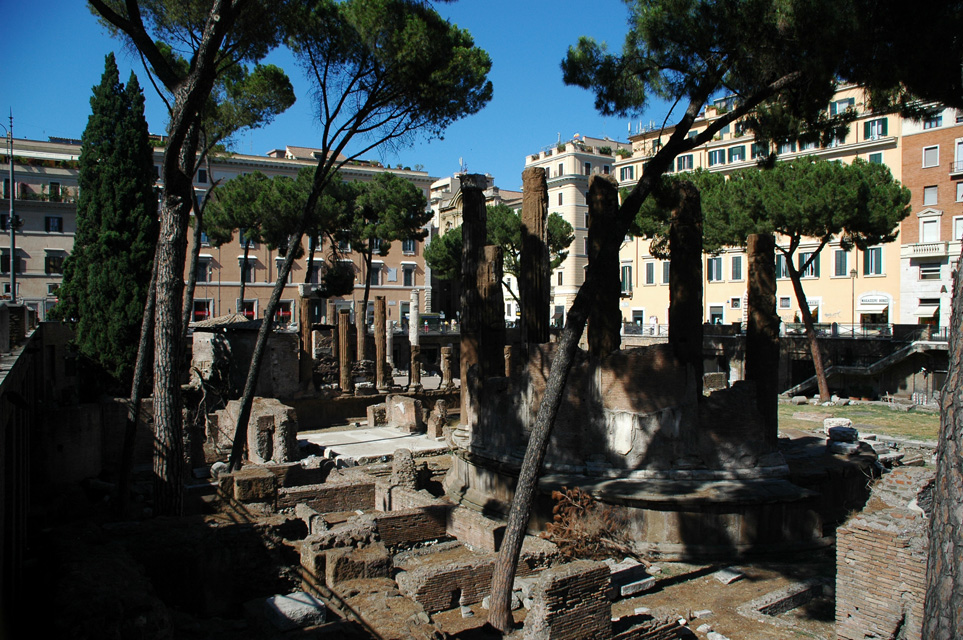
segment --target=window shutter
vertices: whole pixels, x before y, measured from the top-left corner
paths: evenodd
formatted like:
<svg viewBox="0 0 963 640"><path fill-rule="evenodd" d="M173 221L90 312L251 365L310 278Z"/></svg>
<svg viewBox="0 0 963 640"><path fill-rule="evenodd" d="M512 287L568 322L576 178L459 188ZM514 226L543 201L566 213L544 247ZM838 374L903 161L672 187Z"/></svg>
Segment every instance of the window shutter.
<svg viewBox="0 0 963 640"><path fill-rule="evenodd" d="M813 272L815 277L818 278L820 277L820 257L818 253L814 258L813 263Z"/></svg>
<svg viewBox="0 0 963 640"><path fill-rule="evenodd" d="M864 139L869 139L871 135L870 122L871 121L866 121L868 122L864 122Z"/></svg>
<svg viewBox="0 0 963 640"><path fill-rule="evenodd" d="M885 137L888 133L888 118L881 118L880 135Z"/></svg>

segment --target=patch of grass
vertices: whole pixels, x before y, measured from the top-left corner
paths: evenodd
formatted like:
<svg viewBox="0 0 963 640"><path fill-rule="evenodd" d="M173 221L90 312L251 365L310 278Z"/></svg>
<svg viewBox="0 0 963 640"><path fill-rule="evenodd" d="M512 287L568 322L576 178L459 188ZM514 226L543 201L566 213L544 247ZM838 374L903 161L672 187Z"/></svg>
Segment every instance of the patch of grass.
<svg viewBox="0 0 963 640"><path fill-rule="evenodd" d="M871 429L864 426L859 427L861 431L869 431L883 435L919 440L937 440L940 424L940 416L939 412L913 410L909 412L898 411L882 404L861 404L828 407L807 405L794 405L780 403L778 409L780 429L816 430L821 428L823 419L829 417L849 418L855 425L869 425Z"/></svg>

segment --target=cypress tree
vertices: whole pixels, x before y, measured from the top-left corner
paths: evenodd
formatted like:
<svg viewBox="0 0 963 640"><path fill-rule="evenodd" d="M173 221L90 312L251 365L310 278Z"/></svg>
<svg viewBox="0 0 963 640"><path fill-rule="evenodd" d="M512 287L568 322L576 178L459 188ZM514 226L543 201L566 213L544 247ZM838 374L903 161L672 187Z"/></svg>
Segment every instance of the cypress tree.
<svg viewBox="0 0 963 640"><path fill-rule="evenodd" d="M134 364L144 306L148 290L157 235L157 199L154 193L153 155L144 114L144 96L133 72L126 86L121 83L113 54L108 54L101 83L93 89L90 117L82 137L79 176L80 193L74 247L64 266L64 278L57 311L61 318L76 320L76 344L79 352L94 362L116 381L128 384Z"/></svg>

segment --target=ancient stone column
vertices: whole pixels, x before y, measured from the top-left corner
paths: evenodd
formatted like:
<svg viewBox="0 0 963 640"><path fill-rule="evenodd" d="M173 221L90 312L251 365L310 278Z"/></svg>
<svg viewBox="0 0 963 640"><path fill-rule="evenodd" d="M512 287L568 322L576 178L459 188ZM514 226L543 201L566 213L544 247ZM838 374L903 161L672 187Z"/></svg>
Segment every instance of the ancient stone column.
<svg viewBox="0 0 963 640"><path fill-rule="evenodd" d="M376 388L380 391L386 390L390 385L387 374L386 351L386 303L384 295L375 297L374 312L375 361L375 376Z"/></svg>
<svg viewBox="0 0 963 640"><path fill-rule="evenodd" d="M389 377L392 375L395 367L393 356L393 345L394 339L393 337L396 321L392 320L387 322L386 333L386 354L385 354Z"/></svg>
<svg viewBox="0 0 963 640"><path fill-rule="evenodd" d="M549 341L551 275L549 250L547 240L548 197L545 170L539 167L528 167L523 172L523 199L522 204L520 274L518 282L521 311L521 340L527 344L541 344Z"/></svg>
<svg viewBox="0 0 963 640"><path fill-rule="evenodd" d="M331 332L331 339L332 357L338 360L340 351L339 328L338 329L339 321L338 314L336 306L334 302L329 300L326 306L326 310L325 323L333 326Z"/></svg>
<svg viewBox="0 0 963 640"><path fill-rule="evenodd" d="M351 373L352 366L352 362L348 345L350 344L350 311L346 309L342 309L339 313L338 318L338 334L340 347L338 352L340 377L339 381L339 385L343 393L352 393L354 389L353 381Z"/></svg>
<svg viewBox="0 0 963 640"><path fill-rule="evenodd" d="M504 363L504 377L511 377L512 367L512 345L505 345L503 349Z"/></svg>
<svg viewBox="0 0 963 640"><path fill-rule="evenodd" d="M487 183L486 176L479 174L465 174L461 179L463 210L462 236L463 246L461 269L460 327L461 423L463 428L471 429L475 423L477 413L474 408L477 404L482 374L479 368L480 351L479 332L483 312L478 289L478 270L483 254L486 237L487 215L484 193Z"/></svg>
<svg viewBox="0 0 963 640"><path fill-rule="evenodd" d="M325 323L336 326L338 323L338 318L336 305L334 301L328 300L326 304Z"/></svg>
<svg viewBox="0 0 963 640"><path fill-rule="evenodd" d="M453 384L451 367L452 359L452 354L453 348L450 346L443 346L441 349L441 370L442 378L440 388L445 389L450 389Z"/></svg>
<svg viewBox="0 0 963 640"><path fill-rule="evenodd" d="M778 403L779 329L780 320L776 308L775 244L774 236L767 234L752 234L748 236L747 249L748 256L747 325L745 363L746 379L754 383L756 390L756 403L766 425L765 440L773 447L777 446L778 430Z"/></svg>
<svg viewBox="0 0 963 640"><path fill-rule="evenodd" d="M300 339L299 358L299 381L304 385L311 382L313 377L314 352L312 336L311 299L307 292L303 292L299 300L299 335Z"/></svg>
<svg viewBox="0 0 963 640"><path fill-rule="evenodd" d="M505 343L504 298L502 282L503 270L503 250L501 246L485 245L483 249L483 257L478 269L478 289L482 310L479 329L479 346L483 377L501 376L504 369L500 352Z"/></svg>
<svg viewBox="0 0 963 640"><path fill-rule="evenodd" d="M366 345L366 311L363 300L354 300L355 314L356 340L356 361L366 360L365 343Z"/></svg>
<svg viewBox="0 0 963 640"><path fill-rule="evenodd" d="M594 175L589 179L589 203L588 253L590 268L595 273L594 288L594 300L588 319L588 347L590 356L601 358L620 348L622 318L619 306L620 296L619 254L613 251L601 252L604 237L613 226L618 209L618 188L614 176Z"/></svg>
<svg viewBox="0 0 963 640"><path fill-rule="evenodd" d="M409 325L409 344L414 345L419 344L420 313L419 300L419 294L418 290L412 290L410 294Z"/></svg>
<svg viewBox="0 0 963 640"><path fill-rule="evenodd" d="M411 346L411 356L409 382L408 391L418 391L422 390L420 365L421 359L421 349L420 345L415 344Z"/></svg>
<svg viewBox="0 0 963 640"><path fill-rule="evenodd" d="M698 190L689 182L683 182L677 185L676 204L670 216L670 279L669 342L676 356L685 364L691 366L700 395L703 375L703 306L702 227L701 202Z"/></svg>

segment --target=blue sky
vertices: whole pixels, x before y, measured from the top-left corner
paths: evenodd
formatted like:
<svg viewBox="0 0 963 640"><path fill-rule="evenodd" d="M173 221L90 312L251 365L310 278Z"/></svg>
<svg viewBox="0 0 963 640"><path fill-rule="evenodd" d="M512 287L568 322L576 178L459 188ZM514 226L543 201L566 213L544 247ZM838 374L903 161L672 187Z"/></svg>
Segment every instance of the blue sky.
<svg viewBox="0 0 963 640"><path fill-rule="evenodd" d="M443 140L418 139L408 148L391 151L375 151L365 156L388 164L421 165L433 176L442 177L457 172L461 158L470 172L491 173L502 189L519 189L525 156L555 143L559 136L567 140L575 133L626 140L628 119L599 117L589 91L563 85L559 64L569 46L584 34L620 49L626 32L627 11L622 0L598 0L594 2L531 0L503 1L462 0L449 5L438 4L439 12L453 23L471 32L477 44L492 56L493 99L484 110L449 127ZM80 138L88 117L91 87L99 82L106 53L114 51L124 82L133 69L148 96L147 117L151 132L164 133L167 120L165 106L154 93L138 57L106 33L82 1L52 0L31 2L5 2L2 36L7 59L0 66L0 115L5 126L10 108L13 112L16 137L44 140L49 136ZM269 126L237 137L234 151L263 155L270 149L290 145L315 147L318 129L308 85L299 69L285 51L277 51L268 59L284 68L293 81L298 102ZM661 113L637 119L662 118Z"/></svg>

